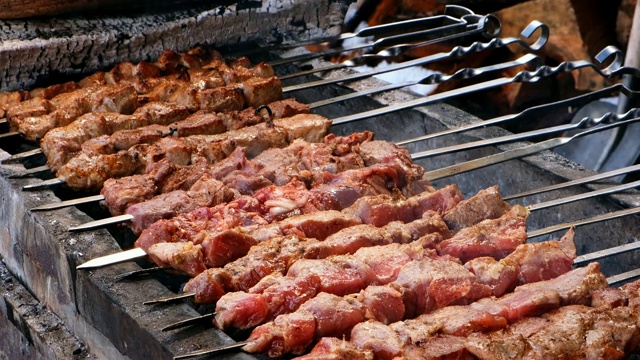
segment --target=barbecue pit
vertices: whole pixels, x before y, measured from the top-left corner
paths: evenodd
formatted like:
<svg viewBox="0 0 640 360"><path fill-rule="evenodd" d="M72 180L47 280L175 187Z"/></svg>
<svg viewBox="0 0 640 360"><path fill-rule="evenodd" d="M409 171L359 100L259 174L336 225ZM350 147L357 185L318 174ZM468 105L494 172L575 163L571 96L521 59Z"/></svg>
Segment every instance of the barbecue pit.
<svg viewBox="0 0 640 360"><path fill-rule="evenodd" d="M6 272L2 272L2 285L12 296L5 296L2 321L17 329L9 334L14 343L33 344L14 347L24 354L39 354L46 357L107 358L167 358L188 352L234 342L231 338L217 330L194 327L172 332L160 332L160 328L167 324L197 315L196 311L187 304L145 306L144 301L174 294L157 277L115 282L114 276L140 268L135 263L126 263L90 271L77 271L74 266L93 258L120 251L120 245L130 247L134 238L127 232L116 228L80 233L68 233L67 228L93 220L86 214L101 215L96 206L62 209L50 212L31 213L30 208L55 201L58 196L71 196L60 189L29 192L22 191L22 186L42 181L36 178L11 178L3 175L0 179L1 208L0 219L5 226L0 231L0 248L3 261L17 284L11 286ZM484 188L498 184L503 196L589 175L590 171L549 151L521 160L516 160L433 182L436 187L455 182L469 196ZM335 134L349 134L355 131L372 130L378 139L397 141L454 127L480 120L471 115L446 104L437 104L332 128ZM625 207L640 206L637 194L592 199L532 213L528 221L529 228L534 229L584 218ZM636 216L578 228L576 239L579 255L638 240L639 221ZM317 113L333 118L412 99L417 96L404 91L394 91L375 96L360 98L318 109ZM291 94L300 102L309 103L364 88L380 86L380 81L370 78L352 84L311 89ZM408 147L413 152L503 135L507 132L498 128L489 128L413 144ZM518 147L523 144L510 144L492 148L485 148L416 161L427 169L433 169ZM611 275L635 269L639 259L634 252L600 260L605 275ZM571 188L552 193L537 195L518 202L522 204L544 201L584 192L584 188ZM71 355L63 349L47 348L46 339L55 332L49 329L57 329L60 342L73 345ZM255 358L251 354L225 354L225 358ZM351 70L329 72L325 77L338 77ZM37 316L46 331L33 324L32 316ZM36 314L20 311L24 305L32 306ZM278 76L295 71L294 67L286 67ZM19 165L13 165L8 172L25 170ZM309 76L297 81L310 81L317 78ZM318 59L313 66L326 66ZM30 300L17 299L30 296ZM0 158L9 156L2 152Z"/></svg>

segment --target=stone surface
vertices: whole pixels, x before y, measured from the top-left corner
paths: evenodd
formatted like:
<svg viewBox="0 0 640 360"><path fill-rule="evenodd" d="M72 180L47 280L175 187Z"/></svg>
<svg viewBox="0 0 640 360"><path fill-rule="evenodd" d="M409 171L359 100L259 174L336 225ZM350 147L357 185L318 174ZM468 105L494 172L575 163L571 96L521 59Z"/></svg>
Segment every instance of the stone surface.
<svg viewBox="0 0 640 360"><path fill-rule="evenodd" d="M30 20L0 20L0 91L32 86L53 76L64 78L65 76L91 72L111 66L117 62L155 59L163 50L185 51L199 44L220 45L236 44L250 41L289 42L338 34L349 1L337 0L322 0L311 2L300 0L261 0L257 1L245 1L230 5L222 5L218 2L199 2L195 5L178 11L162 11L124 16L47 18Z"/></svg>
<svg viewBox="0 0 640 360"><path fill-rule="evenodd" d="M9 359L95 359L70 331L58 317L49 311L22 286L7 270L0 258L0 292L3 296L0 300L0 337L2 345L0 349L0 358Z"/></svg>

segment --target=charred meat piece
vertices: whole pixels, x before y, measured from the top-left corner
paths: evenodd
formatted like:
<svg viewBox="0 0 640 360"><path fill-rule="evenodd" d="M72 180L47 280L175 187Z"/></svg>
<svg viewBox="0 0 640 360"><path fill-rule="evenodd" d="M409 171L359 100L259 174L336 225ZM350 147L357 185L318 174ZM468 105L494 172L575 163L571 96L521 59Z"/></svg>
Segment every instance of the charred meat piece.
<svg viewBox="0 0 640 360"><path fill-rule="evenodd" d="M264 149L276 146L283 147L297 138L302 138L308 141L319 141L326 133L331 124L329 120L319 116L302 114L289 118L277 119L271 124L261 124L216 135L201 135L182 138L164 138L152 145L139 145L128 150L106 155L92 156L81 154L72 159L58 171L57 176L71 188L75 190L99 190L106 179L127 176L143 172L145 168L163 159L182 165L187 165L201 161L213 163L224 159L238 146L246 147L248 156L253 157ZM111 173L109 164L117 163L120 169ZM127 171L119 170L126 167Z"/></svg>
<svg viewBox="0 0 640 360"><path fill-rule="evenodd" d="M457 206L445 215L444 219L451 230L455 232L464 228L472 226L483 220L490 219L495 219L500 217L510 210L510 205L505 202L500 195L497 186L494 186L480 191L472 197L463 201Z"/></svg>
<svg viewBox="0 0 640 360"><path fill-rule="evenodd" d="M439 246L439 252L442 254L447 254L460 259L463 263L473 258L485 256L490 256L499 259L504 257L515 250L516 247L525 242L527 238L526 231L526 219L529 213L527 209L519 205L515 205L506 213L501 218L490 220L484 220L472 226L458 231L453 237L442 242Z"/></svg>
<svg viewBox="0 0 640 360"><path fill-rule="evenodd" d="M164 103L149 103L140 107L131 116L117 113L91 113L83 115L69 125L53 129L46 133L40 143L43 152L47 159L47 165L55 172L70 159L82 150L82 144L91 139L104 135L111 134L117 131L136 128L152 124L165 125L186 118L189 114L186 108L174 104Z"/></svg>

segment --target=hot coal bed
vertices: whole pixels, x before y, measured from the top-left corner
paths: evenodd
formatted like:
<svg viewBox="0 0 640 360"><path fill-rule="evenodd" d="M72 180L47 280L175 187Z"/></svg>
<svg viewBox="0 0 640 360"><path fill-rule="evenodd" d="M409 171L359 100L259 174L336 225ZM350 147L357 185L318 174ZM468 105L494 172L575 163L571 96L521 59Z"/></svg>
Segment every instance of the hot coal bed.
<svg viewBox="0 0 640 360"><path fill-rule="evenodd" d="M115 226L96 231L69 233L68 228L108 215L98 207L88 205L38 213L28 211L34 206L79 196L60 188L30 192L23 191L22 186L41 182L39 178L11 178L24 170L23 165L3 166L4 174L0 179L0 248L2 256L0 284L3 294L0 319L1 355L7 358L94 358L169 359L176 355L235 342L231 336L211 327L196 326L168 332L159 331L164 326L199 314L187 303L147 306L142 302L174 294L185 279L159 274L128 281L113 281L117 275L141 268L137 263L125 263L89 271L76 270L76 266L90 259L131 247L134 237L128 230ZM436 188L452 183L456 183L467 197L492 185L499 185L502 195L508 195L590 175L592 172L550 151L433 182ZM369 129L381 140L398 141L478 121L476 117L446 104L435 104L332 128L333 134L344 135ZM640 204L640 198L635 194L597 198L534 212L528 218L528 230L564 223ZM634 216L578 228L576 238L579 255L639 240L640 220ZM316 113L332 118L348 115L415 98L413 94L403 91L393 91L378 96L364 97L317 109ZM309 103L357 90L381 85L377 79L367 79L347 85L316 88L290 94L300 102ZM489 128L412 144L408 149L413 152L503 135L507 132L498 128ZM416 161L427 169L433 169L523 146L519 143L490 148L485 148ZM602 271L608 276L635 269L640 262L636 252L601 259ZM581 193L585 190L578 187L532 196L519 202L524 205ZM240 353L230 353L219 357L231 359L251 359L257 356ZM285 86L318 78L307 77L284 82ZM324 74L328 78L341 77L346 69ZM560 232L529 241L540 241L561 236ZM297 71L292 67L278 69L280 75ZM318 20L319 28L330 29L330 25ZM326 9L344 4L328 2ZM10 156L3 150L0 159ZM36 161L27 166L42 165ZM185 49L177 44L175 50Z"/></svg>

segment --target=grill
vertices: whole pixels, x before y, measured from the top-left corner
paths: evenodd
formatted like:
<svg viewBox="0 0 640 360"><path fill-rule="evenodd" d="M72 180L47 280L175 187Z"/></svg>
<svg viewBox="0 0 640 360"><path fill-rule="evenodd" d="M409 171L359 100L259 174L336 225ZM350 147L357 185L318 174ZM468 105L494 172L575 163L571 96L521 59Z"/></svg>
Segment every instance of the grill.
<svg viewBox="0 0 640 360"><path fill-rule="evenodd" d="M11 326L0 331L9 341L4 351L8 358L26 357L36 353L48 358L148 358L161 359L234 342L231 336L212 328L196 326L168 332L159 331L165 325L200 315L189 303L143 306L144 301L175 295L184 280L163 272L132 280L114 281L115 276L141 268L130 262L87 271L76 270L76 266L88 260L132 247L135 237L129 230L114 226L94 231L71 233L67 229L108 215L94 203L44 212L30 212L39 205L75 198L79 195L62 188L23 191L23 186L38 185L51 176L45 173L41 178L16 176L31 168L43 165L43 158L34 157L22 164L5 164L0 182L1 197L0 218L4 225L0 231L2 262L0 287L5 294L2 322ZM82 56L88 70L97 69L113 62L157 56L162 47L184 49L203 42L248 41L246 28L229 26L229 19L214 15L235 5L219 8L173 11L166 28L140 31L149 43L139 52L122 50L131 45L117 36L108 35L106 48L119 55L108 59L94 55L101 50L94 48ZM455 182L467 198L487 187L499 185L503 196L593 175L593 172L550 151L433 181L436 189ZM340 136L367 130L373 131L378 139L395 142L479 122L479 118L444 103L439 102L360 121L332 126L331 132ZM306 27L292 20L290 15L303 13L304 2L290 1L235 11L236 21L253 24L256 18L266 22L274 19L272 28L257 27L257 39L286 38L300 40L334 35L345 6L341 3L329 1L314 7L322 10L304 21ZM594 198L533 212L527 221L529 230L540 229L560 223L571 222L624 208L639 207L640 199L634 191L623 194ZM576 238L579 255L638 241L639 222L635 215L579 227ZM420 98L402 90L393 90L317 108L313 112L334 119ZM494 126L408 144L411 154L474 141L508 135L507 131ZM356 82L307 89L291 93L298 101L308 104L365 89L378 88L387 85L374 78L368 77ZM437 169L528 145L519 142L470 150L415 160L426 169ZM2 87L28 86L54 80L42 78L38 72L43 59L24 56L32 50L4 48L10 57L29 59L31 66L11 68ZM639 258L635 251L599 259L603 272L608 276L636 270ZM588 189L599 189L607 186L593 184L534 195L512 202L527 205L583 193ZM196 18L231 30L223 39L201 31L192 21ZM165 38L182 26L194 31L171 42L149 41L154 36ZM337 79L355 73L347 68L322 73L322 79ZM284 85L303 84L320 79L312 74L286 80ZM255 60L267 55L270 59L298 54L301 49L255 55ZM277 66L277 75L282 76L301 71L293 65ZM21 140L8 139L7 149L27 149L29 145ZM78 71L61 62L55 70L66 76ZM256 358L252 354L223 354L221 358ZM539 241L559 237L560 231L533 239ZM315 60L311 63L314 68L329 66L323 60ZM275 36L272 29L287 29ZM70 35L70 42L79 41L77 35ZM10 154L1 151L0 158L8 158ZM270 6L284 10L272 12ZM46 46L58 46L53 41Z"/></svg>

